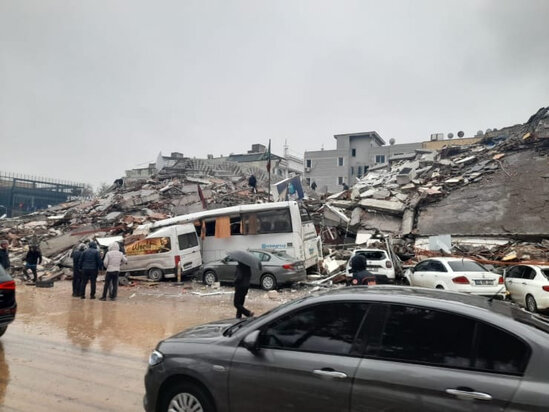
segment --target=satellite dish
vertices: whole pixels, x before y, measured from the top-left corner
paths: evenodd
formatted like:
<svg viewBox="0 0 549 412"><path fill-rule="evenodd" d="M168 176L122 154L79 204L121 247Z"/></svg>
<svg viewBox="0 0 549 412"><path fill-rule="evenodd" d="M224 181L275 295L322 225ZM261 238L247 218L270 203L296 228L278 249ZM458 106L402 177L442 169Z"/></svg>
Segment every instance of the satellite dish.
<svg viewBox="0 0 549 412"><path fill-rule="evenodd" d="M395 143L395 139L393 138L392 137L389 141L390 145L394 145Z"/></svg>
<svg viewBox="0 0 549 412"><path fill-rule="evenodd" d="M459 131L457 135L458 135L459 138L462 138L464 136L464 132L463 131Z"/></svg>
<svg viewBox="0 0 549 412"><path fill-rule="evenodd" d="M448 133L447 137L448 139L452 139L454 136L454 134L452 133Z"/></svg>

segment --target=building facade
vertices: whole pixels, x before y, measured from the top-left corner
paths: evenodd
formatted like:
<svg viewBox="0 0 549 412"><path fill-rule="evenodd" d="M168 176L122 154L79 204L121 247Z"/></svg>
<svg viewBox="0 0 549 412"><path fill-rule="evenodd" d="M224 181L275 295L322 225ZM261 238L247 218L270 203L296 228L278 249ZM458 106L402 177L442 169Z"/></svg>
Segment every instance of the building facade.
<svg viewBox="0 0 549 412"><path fill-rule="evenodd" d="M357 180L364 176L370 168L379 165L389 164L391 157L413 152L422 147L422 143L415 143L387 145L376 131L335 135L336 143L336 150L307 151L304 155L304 175L305 183L309 185L316 183L317 191L323 193L334 193L342 190L344 184L351 186L355 184Z"/></svg>

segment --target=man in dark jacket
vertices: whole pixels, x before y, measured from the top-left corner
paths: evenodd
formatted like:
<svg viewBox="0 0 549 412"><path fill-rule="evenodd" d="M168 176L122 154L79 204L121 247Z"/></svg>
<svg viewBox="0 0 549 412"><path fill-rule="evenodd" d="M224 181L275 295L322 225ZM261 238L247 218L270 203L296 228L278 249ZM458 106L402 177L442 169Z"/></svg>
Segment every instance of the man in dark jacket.
<svg viewBox="0 0 549 412"><path fill-rule="evenodd" d="M256 178L253 174L249 177L248 182L248 183L251 188L251 192L253 193L257 193L257 189L256 188L257 182Z"/></svg>
<svg viewBox="0 0 549 412"><path fill-rule="evenodd" d="M81 256L85 249L84 243L80 243L73 251L71 255L73 262L73 269L72 292L72 297L79 297L81 290L80 290L82 278L82 272L79 267L79 260Z"/></svg>
<svg viewBox="0 0 549 412"><path fill-rule="evenodd" d="M37 265L42 262L42 257L40 249L37 245L31 245L27 254L25 258L25 270L29 269L32 271L34 279L33 280L35 284L37 281Z"/></svg>
<svg viewBox="0 0 549 412"><path fill-rule="evenodd" d="M78 266L82 272L82 280L80 288L80 295L81 299L85 299L85 290L89 279L90 282L90 299L95 299L96 283L98 272L103 266L100 254L98 250L95 242L90 242L88 248L79 256Z"/></svg>
<svg viewBox="0 0 549 412"><path fill-rule="evenodd" d="M247 295L250 283L251 275L251 269L249 266L239 262L237 266L234 285L235 285L234 303L235 308L237 309L236 318L240 318L244 315L250 317L255 314L244 307L244 303Z"/></svg>
<svg viewBox="0 0 549 412"><path fill-rule="evenodd" d="M0 243L0 263L4 269L8 272L9 272L10 264L8 246L9 248L9 242L6 240L2 240Z"/></svg>

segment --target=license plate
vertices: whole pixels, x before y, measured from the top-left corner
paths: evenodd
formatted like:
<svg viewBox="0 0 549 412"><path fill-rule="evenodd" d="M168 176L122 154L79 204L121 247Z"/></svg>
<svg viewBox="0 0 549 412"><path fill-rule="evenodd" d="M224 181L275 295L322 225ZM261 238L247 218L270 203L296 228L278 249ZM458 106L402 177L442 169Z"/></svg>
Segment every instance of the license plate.
<svg viewBox="0 0 549 412"><path fill-rule="evenodd" d="M483 279L481 280L474 280L476 286L477 285L493 285L494 280L487 280Z"/></svg>

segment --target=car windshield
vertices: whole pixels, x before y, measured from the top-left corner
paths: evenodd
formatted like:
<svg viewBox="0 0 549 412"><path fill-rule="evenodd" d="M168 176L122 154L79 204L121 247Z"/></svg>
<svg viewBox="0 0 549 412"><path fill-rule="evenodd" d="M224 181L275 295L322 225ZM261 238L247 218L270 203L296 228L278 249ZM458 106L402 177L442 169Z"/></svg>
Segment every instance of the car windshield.
<svg viewBox="0 0 549 412"><path fill-rule="evenodd" d="M355 253L363 255L367 260L382 260L386 259L386 253L383 251L358 251Z"/></svg>
<svg viewBox="0 0 549 412"><path fill-rule="evenodd" d="M487 272L488 270L476 262L468 260L462 260L458 261L447 261L448 264L454 272Z"/></svg>

